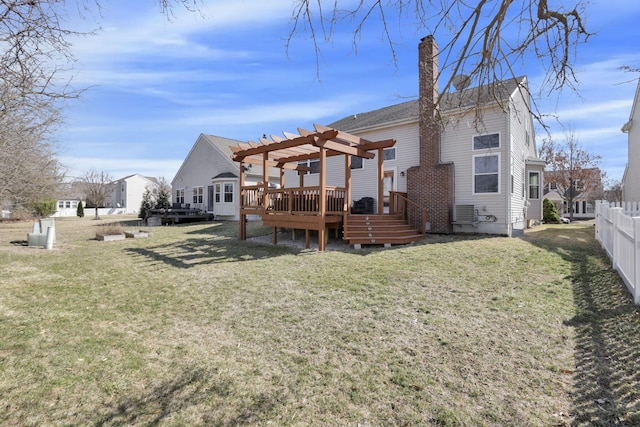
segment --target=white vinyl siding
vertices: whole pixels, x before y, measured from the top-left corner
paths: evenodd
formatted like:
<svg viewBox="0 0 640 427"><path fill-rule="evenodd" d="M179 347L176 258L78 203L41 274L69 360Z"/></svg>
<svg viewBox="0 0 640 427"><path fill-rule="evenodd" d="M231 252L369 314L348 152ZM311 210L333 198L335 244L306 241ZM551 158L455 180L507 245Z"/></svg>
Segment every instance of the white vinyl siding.
<svg viewBox="0 0 640 427"><path fill-rule="evenodd" d="M394 126L370 132L354 133L363 138L373 141L396 139L395 160L384 160L384 170L393 170L395 174L394 185L397 191L406 193L406 170L419 164L418 126L416 122L398 126ZM364 197L372 197L377 200L377 189L378 151L372 151L376 157L372 159L364 159L362 169L352 169L351 173L352 179L352 200L358 200ZM344 156L334 156L327 159L327 185L344 187L344 178L345 160ZM305 185L315 185L314 176L305 176ZM286 181L286 186L298 186L298 177ZM383 151L383 156L391 156L393 150L386 153L388 149ZM352 163L356 159L352 156Z"/></svg>

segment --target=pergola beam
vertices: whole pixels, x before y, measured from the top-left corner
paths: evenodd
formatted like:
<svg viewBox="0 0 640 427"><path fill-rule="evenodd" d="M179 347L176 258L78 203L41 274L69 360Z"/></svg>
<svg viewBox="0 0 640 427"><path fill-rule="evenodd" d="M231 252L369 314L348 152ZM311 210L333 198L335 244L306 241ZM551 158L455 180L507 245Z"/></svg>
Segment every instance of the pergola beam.
<svg viewBox="0 0 640 427"><path fill-rule="evenodd" d="M316 140L316 145L320 146L326 149L331 150L343 154L347 154L365 158L370 159L374 158L376 156L374 154L358 148L354 146L346 145L336 142L332 140Z"/></svg>

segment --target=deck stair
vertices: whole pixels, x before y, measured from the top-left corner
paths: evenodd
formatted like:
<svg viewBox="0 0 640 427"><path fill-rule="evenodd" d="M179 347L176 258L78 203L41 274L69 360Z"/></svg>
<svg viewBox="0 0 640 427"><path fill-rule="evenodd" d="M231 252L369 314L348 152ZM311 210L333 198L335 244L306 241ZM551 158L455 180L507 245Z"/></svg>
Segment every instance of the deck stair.
<svg viewBox="0 0 640 427"><path fill-rule="evenodd" d="M346 230L342 238L352 245L406 244L425 238L422 234L402 219L392 215L375 215L371 214L363 215L352 214L348 216Z"/></svg>

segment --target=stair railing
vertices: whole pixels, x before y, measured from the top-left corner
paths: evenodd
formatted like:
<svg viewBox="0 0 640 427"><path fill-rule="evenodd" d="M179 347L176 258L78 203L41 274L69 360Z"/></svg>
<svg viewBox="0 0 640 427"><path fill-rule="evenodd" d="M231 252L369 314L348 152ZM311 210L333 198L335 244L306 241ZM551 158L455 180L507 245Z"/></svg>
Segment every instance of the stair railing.
<svg viewBox="0 0 640 427"><path fill-rule="evenodd" d="M407 193L390 191L389 198L389 214L398 216L424 235L426 234L426 230L427 210L407 198Z"/></svg>

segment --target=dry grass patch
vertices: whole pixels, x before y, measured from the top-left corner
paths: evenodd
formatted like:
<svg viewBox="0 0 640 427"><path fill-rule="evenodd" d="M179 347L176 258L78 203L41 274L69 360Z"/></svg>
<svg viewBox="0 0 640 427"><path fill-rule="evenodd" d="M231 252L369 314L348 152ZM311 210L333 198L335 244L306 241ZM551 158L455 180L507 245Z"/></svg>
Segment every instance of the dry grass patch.
<svg viewBox="0 0 640 427"><path fill-rule="evenodd" d="M0 264L4 270L0 285L0 369L5 373L0 380L1 423L9 425L232 425L236 424L331 425L604 425L613 420L638 421L638 378L633 365L640 354L640 323L636 310L593 238L593 227L572 225L538 228L523 238L430 236L425 243L382 249L332 251L323 253L238 241L236 223L213 223L155 228L151 239L132 239L105 246L93 240L96 221L70 220L57 222L59 245L52 251L37 251L0 241ZM30 225L3 227L3 235L22 234ZM266 231L251 223L253 234Z"/></svg>

